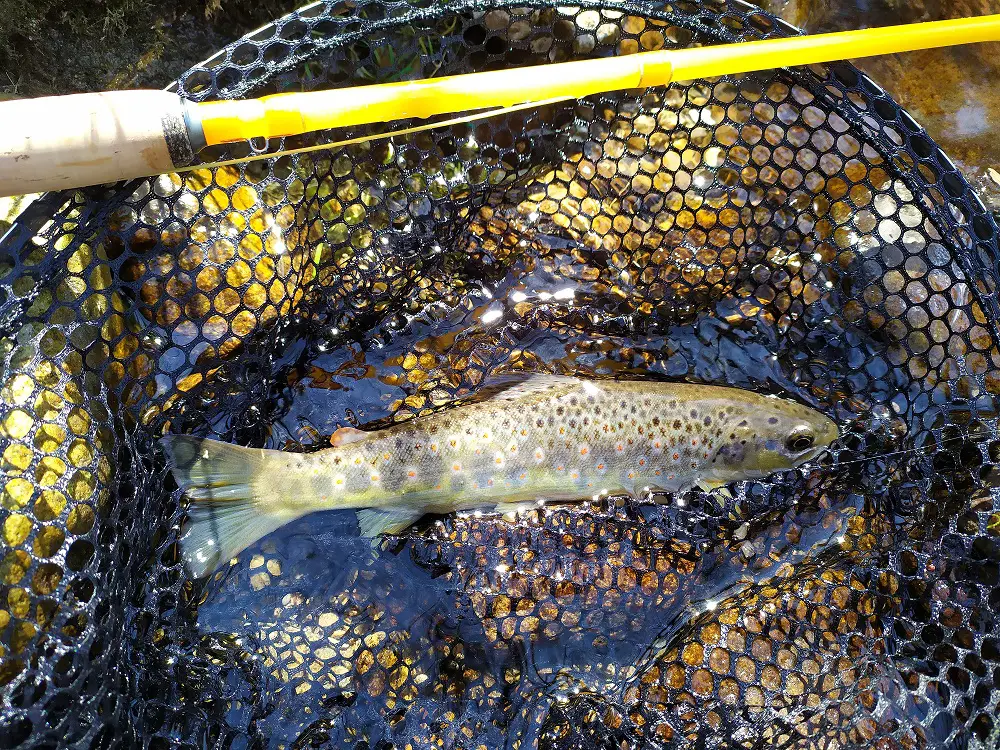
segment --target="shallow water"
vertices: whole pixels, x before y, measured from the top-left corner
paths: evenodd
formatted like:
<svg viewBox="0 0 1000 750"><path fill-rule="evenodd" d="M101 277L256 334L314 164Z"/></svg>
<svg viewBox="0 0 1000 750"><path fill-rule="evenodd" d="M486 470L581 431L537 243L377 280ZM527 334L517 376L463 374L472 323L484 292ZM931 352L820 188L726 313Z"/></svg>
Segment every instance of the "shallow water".
<svg viewBox="0 0 1000 750"><path fill-rule="evenodd" d="M996 81L1000 72L997 61L1000 45L994 43L946 48L857 60L856 64L882 86L928 131L962 170L991 210L1000 209L1000 147L995 136L998 127ZM757 3L811 33L817 33L999 13L1000 6L994 1L941 3L931 0L927 2L897 3L890 0L777 0Z"/></svg>
<svg viewBox="0 0 1000 750"><path fill-rule="evenodd" d="M197 615L199 631L233 637L264 676L270 711L255 724L272 746L308 740L350 747L356 742L404 744L428 736L456 746L508 746L512 735L525 745L562 746L578 732L606 739L611 728L658 742L705 735L714 715L684 709L689 700L715 700L717 716L749 737L769 737L761 722L814 701L830 701L837 731L876 734L847 707L892 689L896 673L883 670L892 613L901 607L895 573L870 578L890 550L894 521L910 525L898 494L920 507L932 491L930 460L920 456L799 472L734 488L735 495L691 494L650 505L619 498L533 513L513 523L491 513L428 519L376 557L355 533L350 514L320 513L285 527L242 556L235 568L211 584ZM335 428L398 418L440 405L513 367L606 376L624 373L722 383L790 394L838 416L850 444L869 454L910 444L891 440L941 421L944 394L899 367L890 345L851 322L849 283L871 292L899 250L866 250L868 266L854 261L852 245L839 257L847 272L824 265L822 248L793 230L780 249L746 264L727 289L687 304L697 286L674 286L674 303L650 313L636 309L628 291L615 292L613 270L632 261L603 257L521 204L490 212L513 217L529 248L507 259L487 248L456 267L426 265L428 300L367 329L356 321L301 325L276 373L281 397L264 444L270 447L322 447ZM410 241L403 232L381 247L389 258ZM922 252L926 242L914 239L911 268L921 277ZM961 270L939 261L938 283ZM468 251L469 235L458 234L452 246ZM898 720L917 721L916 708ZM652 283L639 270L638 287Z"/></svg>
<svg viewBox="0 0 1000 750"><path fill-rule="evenodd" d="M935 475L962 487L981 461L960 449L852 464L856 456L908 447L961 414L985 419L993 408L975 351L989 335L970 331L965 272L941 243L918 198L880 166L879 154L836 119L819 115L807 93L770 78L758 83L671 91L664 97L575 110L590 126L567 160L537 135L527 146L531 167L498 199L443 233L400 224L369 251L337 263L300 323L283 335L267 398L254 442L297 450L321 446L340 425L376 425L446 404L512 368L607 376L626 373L733 385L792 395L837 417L846 432L837 467L819 467L709 496L696 492L650 504L617 498L538 511L513 522L489 513L429 518L376 555L355 534L350 514L321 512L269 536L210 584L197 614L199 632L237 642L262 679L269 710L254 723L270 746L328 744L560 747L691 740L724 729L736 744L782 745L784 736L821 733L842 744L861 743L887 732L930 747L951 737L956 724L939 693L910 695L913 668L904 640L922 589L891 563L896 537L912 535L913 517L948 492ZM627 144L640 133L642 146L664 144L648 179ZM456 133L456 147L473 154L490 141L478 132ZM356 312L348 306L367 292L382 302ZM433 200L407 204L418 216L433 212ZM359 261L367 271L338 279ZM791 126L775 134L775 115Z"/></svg>
<svg viewBox="0 0 1000 750"><path fill-rule="evenodd" d="M656 747L702 743L724 747L932 747L989 740L996 706L998 579L995 415L1000 357L995 346L995 242L933 154L919 163L885 156L906 133L885 100L878 106L841 70L795 80L776 74L617 94L377 146L150 180L83 220L71 212L47 230L53 250L78 219L95 235L68 257L27 248L10 268L46 280L7 353L3 429L31 437L26 453L10 452L4 509L27 507L33 485L65 472L70 535L52 545L52 526L6 525L5 581L32 580L10 598L16 626L60 595L85 618L65 622L49 680L67 686L48 724L69 741L88 737L87 711L68 712L84 673L128 683L94 691L93 704L164 743L182 739L202 746L546 748ZM606 498L534 511L516 521L475 513L428 518L375 554L345 513L314 514L274 533L205 586L185 580L176 545L184 510L152 445L161 429L215 436L241 444L300 450L321 447L339 426L377 425L441 407L514 369L713 382L789 395L835 416L845 436L828 462L721 492L646 499ZM611 10L468 10L372 32L364 45L343 43L265 81L268 90L340 82L362 69L386 77L446 62L457 70L483 67L495 53L511 64L574 56L592 42L607 54L688 41L698 8L657 23ZM0 673L26 697L50 646L20 638ZM44 502L18 515L29 524L53 520ZM256 65L257 48L248 44L230 55ZM208 86L212 77L194 70L183 86ZM219 77L245 80L225 57ZM66 576L51 558L65 541ZM57 714L76 724L74 736L55 723ZM106 630L128 634L102 649Z"/></svg>

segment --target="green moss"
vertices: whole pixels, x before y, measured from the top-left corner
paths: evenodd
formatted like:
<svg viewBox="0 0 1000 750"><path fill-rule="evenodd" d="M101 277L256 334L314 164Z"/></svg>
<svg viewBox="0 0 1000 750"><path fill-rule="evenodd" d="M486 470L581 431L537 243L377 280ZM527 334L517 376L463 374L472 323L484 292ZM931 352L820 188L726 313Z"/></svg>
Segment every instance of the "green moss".
<svg viewBox="0 0 1000 750"><path fill-rule="evenodd" d="M187 68L214 53L220 47L249 31L303 4L299 0L73 0L0 0L0 95L30 96L116 88L161 87L171 81Z"/></svg>

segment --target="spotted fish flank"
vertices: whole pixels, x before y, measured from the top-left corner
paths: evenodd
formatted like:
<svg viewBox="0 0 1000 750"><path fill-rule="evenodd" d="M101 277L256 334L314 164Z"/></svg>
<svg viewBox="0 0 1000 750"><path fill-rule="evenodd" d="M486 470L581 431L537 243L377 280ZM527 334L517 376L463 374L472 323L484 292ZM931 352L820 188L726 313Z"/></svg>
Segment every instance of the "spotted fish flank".
<svg viewBox="0 0 1000 750"><path fill-rule="evenodd" d="M402 530L427 512L443 513L479 507L508 507L523 501L581 499L602 491L636 493L652 488L675 493L697 485L705 489L790 468L817 456L839 435L836 425L822 414L790 401L723 387L641 381L595 381L559 376L538 375L511 380L492 388L488 397L378 431L341 430L333 436L334 448L307 455L245 448L184 436L166 436L163 441L176 481L192 500L191 522L182 543L190 572L200 576L283 524L317 509L357 509L362 532L368 536Z"/></svg>

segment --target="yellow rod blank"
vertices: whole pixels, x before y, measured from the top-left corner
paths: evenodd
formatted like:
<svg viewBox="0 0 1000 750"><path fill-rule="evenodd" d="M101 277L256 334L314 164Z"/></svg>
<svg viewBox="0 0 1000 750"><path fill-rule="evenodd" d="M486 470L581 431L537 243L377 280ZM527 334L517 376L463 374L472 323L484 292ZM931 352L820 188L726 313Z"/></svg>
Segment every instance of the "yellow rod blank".
<svg viewBox="0 0 1000 750"><path fill-rule="evenodd" d="M427 118L435 115L514 105L538 100L579 98L596 92L657 85L670 80L670 58L633 55L587 60L420 80L323 91L275 94L254 100L205 102L196 107L208 145L262 136L276 137L332 128L412 118Z"/></svg>
<svg viewBox="0 0 1000 750"><path fill-rule="evenodd" d="M962 44L1000 40L1000 14L987 16L714 46L651 52L437 78L324 91L277 94L254 100L207 102L196 106L208 145L262 137L276 137L332 128L508 106L539 100L580 97L607 91L667 85L671 80L690 80Z"/></svg>
<svg viewBox="0 0 1000 750"><path fill-rule="evenodd" d="M824 34L772 39L752 42L668 51L673 64L674 80L690 80L786 67L801 66L940 47L1000 40L1000 14L978 17L856 30Z"/></svg>

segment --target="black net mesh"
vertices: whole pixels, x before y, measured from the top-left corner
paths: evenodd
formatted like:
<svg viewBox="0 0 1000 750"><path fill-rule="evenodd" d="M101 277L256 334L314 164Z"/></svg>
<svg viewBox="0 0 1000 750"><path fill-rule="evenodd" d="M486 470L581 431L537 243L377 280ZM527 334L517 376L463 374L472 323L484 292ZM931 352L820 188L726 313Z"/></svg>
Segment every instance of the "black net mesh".
<svg viewBox="0 0 1000 750"><path fill-rule="evenodd" d="M2 508L0 564L0 746L9 747L355 748L996 748L1000 742L1000 496L992 489L1000 460L996 226L947 157L877 85L845 64L612 93L386 140L42 197L3 238L0 265ZM615 497L539 510L514 521L490 513L428 518L377 556L341 513L314 514L268 537L205 584L190 582L178 558L184 508L154 443L166 429L291 450L320 447L338 426L396 421L440 407L512 369L684 379L790 394L836 417L845 435L828 465L707 495L696 491L650 504ZM583 2L318 2L234 44L178 81L180 94L198 100L360 84L794 33L771 16L738 2ZM364 135L363 128L202 154L207 161Z"/></svg>

